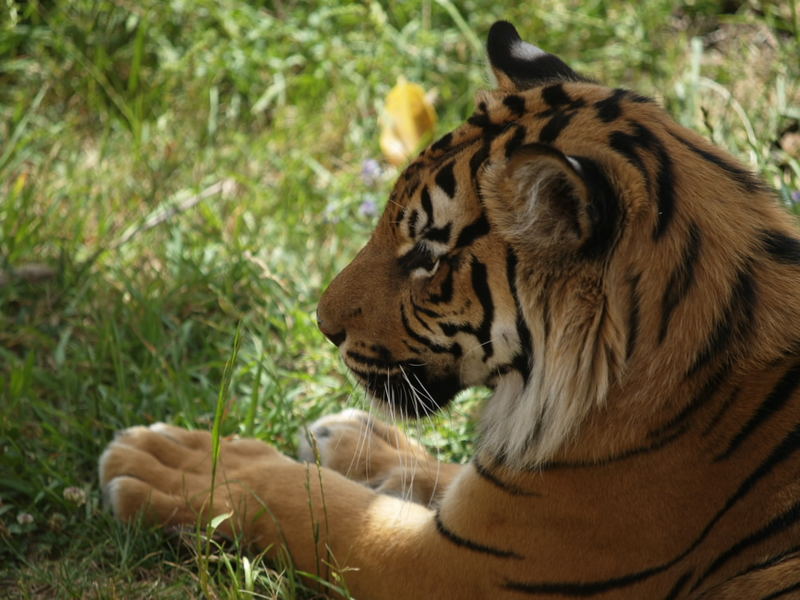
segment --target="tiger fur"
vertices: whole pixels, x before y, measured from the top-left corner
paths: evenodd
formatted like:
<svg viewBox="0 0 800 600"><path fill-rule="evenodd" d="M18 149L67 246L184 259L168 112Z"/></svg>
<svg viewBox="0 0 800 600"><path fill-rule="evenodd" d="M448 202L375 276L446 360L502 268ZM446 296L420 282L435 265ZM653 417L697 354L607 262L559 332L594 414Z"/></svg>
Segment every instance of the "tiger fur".
<svg viewBox="0 0 800 600"><path fill-rule="evenodd" d="M309 427L316 446L304 445L301 455L322 465L298 463L256 440L223 440L217 488L210 494L210 435L162 425L124 430L109 446L100 461L100 479L116 516L127 521L140 513L154 524L182 525L231 511L221 530L260 548L286 547L298 569L327 576L335 569L355 598L370 599L465 598L800 599L800 232L769 190L737 161L670 119L655 102L627 90L606 88L577 74L561 60L521 40L512 25L498 21L489 32L488 53L499 88L478 95L476 112L466 123L430 146L401 174L369 243L327 289L318 308L319 327L340 349L342 358L377 402L411 417L434 413L466 387L485 384L494 390L482 409L474 459L466 466L441 465L398 430L355 410L325 418Z"/></svg>

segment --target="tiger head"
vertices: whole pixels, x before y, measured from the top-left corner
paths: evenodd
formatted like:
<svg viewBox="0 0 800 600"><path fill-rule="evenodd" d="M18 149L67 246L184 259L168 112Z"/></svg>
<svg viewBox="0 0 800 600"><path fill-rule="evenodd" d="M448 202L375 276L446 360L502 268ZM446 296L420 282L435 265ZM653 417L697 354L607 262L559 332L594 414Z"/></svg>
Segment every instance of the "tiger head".
<svg viewBox="0 0 800 600"><path fill-rule="evenodd" d="M738 163L668 117L655 102L627 90L606 88L581 76L556 57L522 41L512 25L499 21L490 30L487 47L499 88L478 94L476 111L464 124L428 147L401 173L371 240L329 286L318 307L319 327L340 349L344 361L373 397L406 416L426 415L446 405L462 389L479 384L494 388L482 414L480 445L511 464L536 464L551 458L589 422L601 423L605 414L620 414L619 422L632 423L676 406L697 386L745 361L772 361L791 341L796 325L786 326L793 309L779 292L795 285L780 265L800 261L800 249L786 216L762 184ZM764 293L767 277L775 293Z"/></svg>

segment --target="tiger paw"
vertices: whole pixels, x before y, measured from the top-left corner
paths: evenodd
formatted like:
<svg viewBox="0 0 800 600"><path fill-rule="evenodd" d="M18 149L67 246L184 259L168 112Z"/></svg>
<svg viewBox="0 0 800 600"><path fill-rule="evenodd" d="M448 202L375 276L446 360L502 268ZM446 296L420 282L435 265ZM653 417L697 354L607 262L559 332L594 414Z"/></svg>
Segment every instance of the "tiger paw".
<svg viewBox="0 0 800 600"><path fill-rule="evenodd" d="M216 477L218 493L211 495L212 467L212 436L208 432L188 430L160 423L148 427L136 426L119 432L105 450L99 461L99 478L105 500L117 518L128 522L141 514L145 522L155 525L179 526L205 521L219 513L235 510L240 487L253 484L253 466L270 464L276 460L288 460L272 447L257 440L236 438L221 441Z"/></svg>
<svg viewBox="0 0 800 600"><path fill-rule="evenodd" d="M409 437L397 427L383 422L362 410L348 409L338 413L324 416L305 428L300 434L298 456L301 461L314 462L343 474L348 478L383 493L427 505L434 503L457 471L459 466L440 463L418 442Z"/></svg>

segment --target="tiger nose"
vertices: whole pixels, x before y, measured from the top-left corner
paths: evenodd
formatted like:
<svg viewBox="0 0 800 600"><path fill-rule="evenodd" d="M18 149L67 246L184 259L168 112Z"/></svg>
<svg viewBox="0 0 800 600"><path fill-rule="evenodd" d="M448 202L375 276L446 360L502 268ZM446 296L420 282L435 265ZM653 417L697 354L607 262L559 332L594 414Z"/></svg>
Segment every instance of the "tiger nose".
<svg viewBox="0 0 800 600"><path fill-rule="evenodd" d="M319 308L318 306L316 313L317 326L324 335L333 343L338 347L346 340L346 333L344 330L338 331L332 331L330 328L326 327L326 321L321 317Z"/></svg>

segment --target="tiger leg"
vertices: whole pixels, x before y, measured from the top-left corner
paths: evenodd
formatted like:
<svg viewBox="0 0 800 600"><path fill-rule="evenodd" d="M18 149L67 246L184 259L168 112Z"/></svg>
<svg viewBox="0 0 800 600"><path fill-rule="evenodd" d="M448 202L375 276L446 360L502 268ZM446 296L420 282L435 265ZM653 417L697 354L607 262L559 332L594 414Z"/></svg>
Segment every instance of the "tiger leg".
<svg viewBox="0 0 800 600"><path fill-rule="evenodd" d="M457 562L445 559L458 548L438 532L434 512L429 508L382 494L350 480L330 469L292 460L265 443L254 440L222 440L215 480L212 487L212 437L206 432L193 432L161 424L150 427L135 427L122 432L109 445L99 461L100 481L107 500L117 517L128 522L141 514L146 523L167 526L205 526L212 518L223 516L216 533L237 538L274 556L280 546L286 548L296 569L335 581L345 581L350 594L375 600L443 597L442 589L458 598L486 598L485 582L480 575L485 569L486 558L471 552Z"/></svg>
<svg viewBox="0 0 800 600"><path fill-rule="evenodd" d="M420 444L406 435L403 431L376 418L361 410L348 409L339 413L324 416L310 425L301 433L298 454L300 459L307 462L319 462L322 466L330 468L355 481L382 493L430 506L435 505L453 479L461 471L461 465L440 462Z"/></svg>

